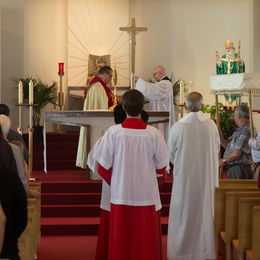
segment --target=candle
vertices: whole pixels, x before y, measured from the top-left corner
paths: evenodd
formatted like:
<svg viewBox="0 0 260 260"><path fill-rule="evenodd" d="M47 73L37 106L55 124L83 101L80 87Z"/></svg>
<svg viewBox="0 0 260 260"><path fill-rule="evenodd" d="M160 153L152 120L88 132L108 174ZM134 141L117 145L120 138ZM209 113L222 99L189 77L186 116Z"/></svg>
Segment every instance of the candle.
<svg viewBox="0 0 260 260"><path fill-rule="evenodd" d="M34 100L33 101L34 97L34 89L33 82L34 81L30 80L29 85L29 104L33 104Z"/></svg>
<svg viewBox="0 0 260 260"><path fill-rule="evenodd" d="M64 75L64 63L58 63L58 75Z"/></svg>
<svg viewBox="0 0 260 260"><path fill-rule="evenodd" d="M20 80L18 84L18 104L23 104L23 84L21 80Z"/></svg>
<svg viewBox="0 0 260 260"><path fill-rule="evenodd" d="M183 105L184 103L184 83L182 79L180 82L180 105Z"/></svg>
<svg viewBox="0 0 260 260"><path fill-rule="evenodd" d="M189 81L188 86L188 90L190 94L192 91L192 81Z"/></svg>

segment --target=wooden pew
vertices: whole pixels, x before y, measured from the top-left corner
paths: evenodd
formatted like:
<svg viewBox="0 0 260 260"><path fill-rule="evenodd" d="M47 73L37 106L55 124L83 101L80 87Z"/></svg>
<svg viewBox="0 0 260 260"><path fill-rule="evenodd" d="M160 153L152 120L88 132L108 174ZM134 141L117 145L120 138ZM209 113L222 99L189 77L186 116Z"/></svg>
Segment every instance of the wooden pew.
<svg viewBox="0 0 260 260"><path fill-rule="evenodd" d="M240 218L239 211L239 202L241 198L250 197L258 197L260 200L260 190L254 192L241 191L237 192L227 192L226 195L226 202L225 223L225 230L221 232L221 237L225 243L226 258L227 260L231 260L231 250L232 240L238 238L238 234L239 216Z"/></svg>
<svg viewBox="0 0 260 260"><path fill-rule="evenodd" d="M236 186L224 186L216 187L215 192L215 208L214 217L215 235L216 249L218 249L218 240L220 232L225 230L225 219L226 199L226 193L232 191L242 191L240 192L247 191L259 191L258 187L252 186L238 186L234 185Z"/></svg>
<svg viewBox="0 0 260 260"><path fill-rule="evenodd" d="M253 179L220 179L219 182L219 186L253 186L257 187L257 180Z"/></svg>
<svg viewBox="0 0 260 260"><path fill-rule="evenodd" d="M22 260L34 260L35 258L38 242L39 226L39 222L38 215L39 217L38 210L39 200L34 198L28 198L27 203L28 201L28 221L27 226L25 230L21 236L18 241L19 245L20 256Z"/></svg>
<svg viewBox="0 0 260 260"><path fill-rule="evenodd" d="M38 235L37 242L38 240L37 244L41 243L40 242L41 236L41 222L40 224L41 216L41 201L39 198L37 201L37 227L38 225L37 232ZM34 189L38 191L40 194L41 192L41 183L39 182L29 182L29 187L30 189Z"/></svg>
<svg viewBox="0 0 260 260"><path fill-rule="evenodd" d="M239 259L244 260L244 255L246 250L252 249L252 234L253 214L253 210L256 205L260 206L260 197L258 196L259 197L241 198L239 201L239 214L238 235L238 239L234 240L233 239L232 245L233 243L233 255L234 255L233 259Z"/></svg>
<svg viewBox="0 0 260 260"><path fill-rule="evenodd" d="M31 237L33 230L32 232L33 227L32 222L34 211L35 210L31 207L28 207L28 222L26 228L22 234L19 238L18 243L19 253L21 260L32 260L31 257L31 249L30 251L31 245Z"/></svg>

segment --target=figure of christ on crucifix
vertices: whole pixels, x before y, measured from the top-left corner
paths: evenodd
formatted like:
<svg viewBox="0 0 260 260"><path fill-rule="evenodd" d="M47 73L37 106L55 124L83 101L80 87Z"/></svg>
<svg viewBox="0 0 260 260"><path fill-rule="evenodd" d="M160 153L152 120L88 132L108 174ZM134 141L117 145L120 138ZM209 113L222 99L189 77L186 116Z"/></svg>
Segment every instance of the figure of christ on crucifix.
<svg viewBox="0 0 260 260"><path fill-rule="evenodd" d="M147 27L136 27L135 20L135 18L132 18L131 22L131 26L127 27L122 27L118 28L122 31L125 31L129 33L130 35L130 47L131 45L130 52L130 63L131 65L130 84L132 90L134 86L135 66L135 54L136 38L136 34L143 31L147 31Z"/></svg>

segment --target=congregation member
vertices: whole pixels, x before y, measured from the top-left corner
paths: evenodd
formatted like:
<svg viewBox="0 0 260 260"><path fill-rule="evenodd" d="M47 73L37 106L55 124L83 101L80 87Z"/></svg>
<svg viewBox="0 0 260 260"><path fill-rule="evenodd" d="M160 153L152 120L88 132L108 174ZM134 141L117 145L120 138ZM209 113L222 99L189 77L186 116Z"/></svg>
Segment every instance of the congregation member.
<svg viewBox="0 0 260 260"><path fill-rule="evenodd" d="M20 142L22 145L22 150L24 159L26 162L29 158L29 155L27 147L21 134L20 134L16 131L10 128L8 133L7 138L10 141L8 142L16 141ZM9 117L10 117L10 110L8 106L4 104L0 104L0 115L5 115Z"/></svg>
<svg viewBox="0 0 260 260"><path fill-rule="evenodd" d="M11 148L15 159L17 172L20 179L29 197L30 196L39 199L41 195L38 191L29 188L28 183L28 174L26 174L26 169L27 169L24 164L24 160L22 154L21 148L15 144L8 141L7 143ZM3 136L6 140L7 142L7 137L10 130L11 125L11 121L9 117L5 115L1 114L3 115L0 115L0 125L2 129Z"/></svg>
<svg viewBox="0 0 260 260"><path fill-rule="evenodd" d="M17 172L16 163L11 146L8 143L5 139L2 132L2 124L0 130L0 206L0 259L20 260L19 254L18 243L18 239L24 230L27 224L27 199L25 190L22 184ZM4 234L3 231L3 226L4 228ZM1 243L2 245L2 251L1 248Z"/></svg>
<svg viewBox="0 0 260 260"><path fill-rule="evenodd" d="M104 197L103 202L101 199L101 208L109 208L111 212L110 216L108 245L104 248L97 248L97 250L107 251L107 257L102 259L119 260L158 260L162 259L160 216L161 205L157 178L157 174L164 176L166 168L169 162L169 155L166 143L160 131L153 127L148 125L142 120L140 115L144 104L144 96L138 90L129 90L123 96L123 107L127 114L127 118L123 123L112 126L105 132L104 136L99 139L89 154L88 159L88 165L92 171L97 172L105 181L110 187L111 193L110 197Z"/></svg>
<svg viewBox="0 0 260 260"><path fill-rule="evenodd" d="M162 133L167 141L169 129L175 122L175 113L173 99L173 86L169 78L167 77L165 68L162 66L156 66L153 70L153 76L156 81L155 83L149 82L140 78L136 77L137 80L135 89L139 90L143 94L145 98L149 100L149 106L150 110L161 111L169 111L169 123L162 123L155 125Z"/></svg>
<svg viewBox="0 0 260 260"><path fill-rule="evenodd" d="M258 133L256 137L257 138L250 138L249 141L249 145L251 149L251 151L253 163L251 166L251 168L253 175L254 179L258 179L258 186L260 189L260 173L259 175L260 169L260 133Z"/></svg>
<svg viewBox="0 0 260 260"><path fill-rule="evenodd" d="M214 232L214 197L215 189L218 185L218 155L220 144L218 130L214 121L210 119L208 115L204 114L200 110L202 106L203 98L201 94L197 92L190 92L186 98L186 108L188 113L184 117L174 124L169 133L168 145L170 153L170 157L174 167L173 173L174 177L171 199L168 229L167 252L168 260L193 260L216 259Z"/></svg>
<svg viewBox="0 0 260 260"><path fill-rule="evenodd" d="M232 136L226 141L222 135L221 140L221 144L225 149L225 151L222 159L220 159L220 166L226 165L228 169L228 179L253 179L253 174L251 168L252 160L251 151L250 147L248 143L250 136L249 114L249 110L248 106L244 105L240 105L235 108L234 117L235 123L237 127Z"/></svg>
<svg viewBox="0 0 260 260"><path fill-rule="evenodd" d="M104 66L99 69L98 75L92 78L89 83L85 94L85 98L84 102L83 111L89 110L102 109L109 109L113 104L113 94L109 87L112 78L113 72L112 68L108 66ZM87 156L86 149L86 143L87 131L85 127L81 127L76 160L76 166L80 167L85 169L86 167Z"/></svg>

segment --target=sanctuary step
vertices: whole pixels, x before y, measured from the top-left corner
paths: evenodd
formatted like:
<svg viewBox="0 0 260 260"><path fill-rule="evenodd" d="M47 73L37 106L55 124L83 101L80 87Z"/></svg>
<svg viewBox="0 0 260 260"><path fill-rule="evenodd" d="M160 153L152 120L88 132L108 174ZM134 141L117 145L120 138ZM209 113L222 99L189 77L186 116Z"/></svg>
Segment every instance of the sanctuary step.
<svg viewBox="0 0 260 260"><path fill-rule="evenodd" d="M46 145L47 154L46 152L47 160L47 170L82 170L75 166L77 150L79 136L79 132L60 132L58 133L46 133L46 139L47 147ZM44 170L43 154L44 146L42 141L34 141L33 146L33 170ZM28 146L28 134L24 134L23 136Z"/></svg>
<svg viewBox="0 0 260 260"><path fill-rule="evenodd" d="M99 222L100 208L99 206L101 194L101 181L86 181L85 178L84 171L51 171L46 174L42 172L34 172L34 177L38 177L42 183L42 208L41 231L42 235L47 236L64 236L69 235L73 236L86 235L97 235ZM160 186L160 195L163 206L161 213L162 230L163 234L167 234L167 230L170 198L171 194L172 179L171 177L168 181Z"/></svg>

